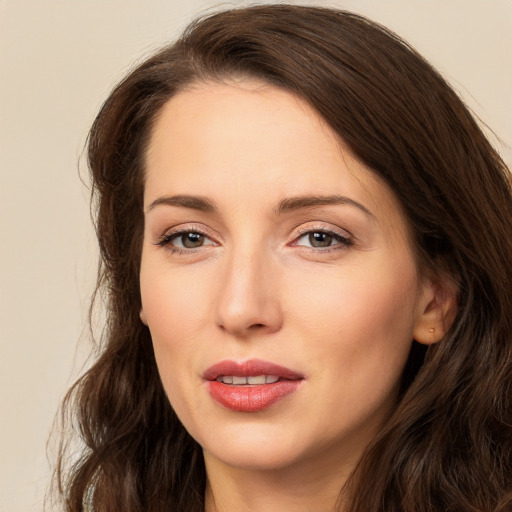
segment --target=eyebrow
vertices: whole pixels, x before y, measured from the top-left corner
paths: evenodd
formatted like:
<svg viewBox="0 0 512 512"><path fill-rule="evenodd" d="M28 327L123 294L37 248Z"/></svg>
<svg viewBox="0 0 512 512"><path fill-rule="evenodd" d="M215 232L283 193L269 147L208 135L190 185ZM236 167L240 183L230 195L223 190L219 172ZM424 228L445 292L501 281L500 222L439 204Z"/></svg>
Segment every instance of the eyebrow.
<svg viewBox="0 0 512 512"><path fill-rule="evenodd" d="M211 213L216 212L217 208L213 202L207 198L198 196L186 195L175 195L173 196L161 196L154 200L148 207L146 211L149 212L157 206L162 205L182 207L201 211Z"/></svg>
<svg viewBox="0 0 512 512"><path fill-rule="evenodd" d="M362 204L345 196L339 195L318 196L316 195L307 195L288 198L285 199L280 202L276 209L276 213L280 214L296 210L320 206L337 205L348 205L353 206L359 209L369 216L373 218L375 217L373 213Z"/></svg>
<svg viewBox="0 0 512 512"><path fill-rule="evenodd" d="M356 201L345 196L339 195L317 196L319 195L304 195L304 196L290 197L282 200L275 209L275 213L278 215L297 210L330 205L348 205L353 206L359 209L369 216L374 218L374 214L363 205ZM147 213L157 206L162 205L182 207L209 213L216 213L218 210L214 202L207 198L199 196L187 195L175 195L173 196L161 196L151 202L147 209Z"/></svg>

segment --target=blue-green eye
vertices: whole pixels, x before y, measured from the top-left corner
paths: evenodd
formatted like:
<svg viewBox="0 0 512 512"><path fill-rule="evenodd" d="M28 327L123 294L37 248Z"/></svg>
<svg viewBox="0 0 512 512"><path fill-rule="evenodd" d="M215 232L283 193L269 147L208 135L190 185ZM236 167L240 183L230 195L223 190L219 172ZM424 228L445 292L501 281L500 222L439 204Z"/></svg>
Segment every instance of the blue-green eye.
<svg viewBox="0 0 512 512"><path fill-rule="evenodd" d="M294 245L323 249L321 248L327 248L339 245L347 246L352 244L351 240L336 233L324 230L317 230L313 231L309 231L303 234L299 237Z"/></svg>
<svg viewBox="0 0 512 512"><path fill-rule="evenodd" d="M179 231L164 236L159 240L158 245L163 247L168 245L170 248L183 249L192 249L199 248L206 245L213 245L214 243L212 240L202 233L195 231Z"/></svg>

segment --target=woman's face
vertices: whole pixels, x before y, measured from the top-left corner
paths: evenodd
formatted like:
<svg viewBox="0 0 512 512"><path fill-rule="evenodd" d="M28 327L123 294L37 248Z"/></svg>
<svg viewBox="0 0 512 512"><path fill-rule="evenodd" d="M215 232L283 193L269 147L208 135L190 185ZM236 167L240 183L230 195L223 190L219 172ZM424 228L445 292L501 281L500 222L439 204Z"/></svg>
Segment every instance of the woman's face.
<svg viewBox="0 0 512 512"><path fill-rule="evenodd" d="M308 105L288 92L257 82L245 81L227 84L199 84L175 96L167 103L156 122L148 150L145 196L145 228L140 281L143 308L140 315L151 331L157 364L166 393L181 422L204 449L207 466L217 464L248 469L279 469L305 463L328 469L329 461L353 463L392 409L400 379L416 329L423 328L424 312L434 297L431 284L419 278L409 241L405 219L391 190L343 148L332 131Z"/></svg>

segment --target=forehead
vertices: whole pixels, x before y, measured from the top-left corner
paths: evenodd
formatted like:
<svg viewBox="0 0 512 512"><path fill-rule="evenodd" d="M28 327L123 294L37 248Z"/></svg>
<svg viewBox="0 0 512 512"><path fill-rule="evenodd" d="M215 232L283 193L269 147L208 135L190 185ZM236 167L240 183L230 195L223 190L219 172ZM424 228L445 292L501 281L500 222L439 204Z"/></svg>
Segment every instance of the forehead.
<svg viewBox="0 0 512 512"><path fill-rule="evenodd" d="M399 205L391 190L381 179L350 154L335 133L305 101L286 91L258 81L244 80L230 83L201 83L182 91L167 102L155 122L146 158L145 206L162 194L184 194L207 196L215 202L233 204L250 199L259 204L277 202L290 196L342 194L365 204L381 218L393 215L403 221Z"/></svg>
<svg viewBox="0 0 512 512"><path fill-rule="evenodd" d="M320 151L324 154L324 160L341 155L338 150L339 140L308 104L291 93L258 81L243 80L229 83L199 83L181 92L169 100L160 113L154 127L147 157L148 168L161 168L171 154L180 159L180 165L199 168L219 173L219 163L224 163L234 176L241 173L244 168L251 167L260 170L256 174L263 178L262 162L269 164L271 159L274 176L290 162L294 162L293 153L299 150L305 156L314 152L316 160ZM184 151L193 147L198 151Z"/></svg>

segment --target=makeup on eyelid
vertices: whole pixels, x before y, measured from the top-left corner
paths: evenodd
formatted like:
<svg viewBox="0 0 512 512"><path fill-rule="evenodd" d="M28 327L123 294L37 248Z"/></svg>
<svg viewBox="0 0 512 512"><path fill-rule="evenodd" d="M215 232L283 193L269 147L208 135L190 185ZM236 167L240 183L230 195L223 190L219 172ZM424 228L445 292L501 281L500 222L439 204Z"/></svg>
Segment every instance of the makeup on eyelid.
<svg viewBox="0 0 512 512"><path fill-rule="evenodd" d="M349 247L353 245L353 240L331 229L321 228L314 229L315 228L300 229L292 241L287 244L290 247L308 247L312 249L316 249L322 252L328 252L327 249L339 249ZM214 241L204 232L192 229L179 229L161 236L155 245L169 249L172 253L183 254L198 249L209 246L214 247L220 245ZM309 245L299 242L303 239L307 239ZM173 245L176 241L180 245Z"/></svg>

